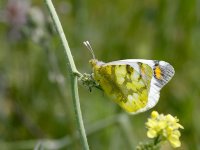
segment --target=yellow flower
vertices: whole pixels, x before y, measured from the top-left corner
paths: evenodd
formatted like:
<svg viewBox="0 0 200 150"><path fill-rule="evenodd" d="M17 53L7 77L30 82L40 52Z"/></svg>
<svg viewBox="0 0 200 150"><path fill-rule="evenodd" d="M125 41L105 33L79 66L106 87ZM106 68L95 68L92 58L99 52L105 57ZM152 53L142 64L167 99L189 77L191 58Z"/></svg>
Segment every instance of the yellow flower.
<svg viewBox="0 0 200 150"><path fill-rule="evenodd" d="M181 145L181 143L179 139L181 135L179 128L183 129L183 126L177 122L179 122L179 120L175 117L169 114L167 115L160 114L156 111L153 111L151 114L151 118L149 118L146 124L147 130L148 128L147 135L150 138L155 138L159 136L161 137L161 140L165 141L165 140L169 141L169 142L174 148L182 146Z"/></svg>

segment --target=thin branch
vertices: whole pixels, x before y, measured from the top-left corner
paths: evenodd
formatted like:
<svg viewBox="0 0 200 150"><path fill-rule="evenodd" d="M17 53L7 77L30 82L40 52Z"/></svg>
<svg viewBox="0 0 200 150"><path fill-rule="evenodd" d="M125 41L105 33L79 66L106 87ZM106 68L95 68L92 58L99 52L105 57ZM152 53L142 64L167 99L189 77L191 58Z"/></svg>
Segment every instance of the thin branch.
<svg viewBox="0 0 200 150"><path fill-rule="evenodd" d="M50 14L55 25L56 30L57 30L61 41L63 46L66 53L67 61L68 61L71 74L70 73L72 84L71 82L72 90L72 94L74 106L76 117L77 122L80 135L81 141L83 145L84 150L89 150L89 148L86 135L84 126L82 116L79 99L78 89L77 76L78 76L82 75L77 71L72 55L66 38L60 22L56 12L53 4L51 0L45 0L47 6Z"/></svg>
<svg viewBox="0 0 200 150"><path fill-rule="evenodd" d="M80 74L77 70L72 56L67 40L61 24L55 9L53 4L51 0L45 0L47 6L50 14L54 23L56 29L58 33L63 46L66 53L66 57L69 64L70 70L71 71L73 72L71 73L75 73Z"/></svg>

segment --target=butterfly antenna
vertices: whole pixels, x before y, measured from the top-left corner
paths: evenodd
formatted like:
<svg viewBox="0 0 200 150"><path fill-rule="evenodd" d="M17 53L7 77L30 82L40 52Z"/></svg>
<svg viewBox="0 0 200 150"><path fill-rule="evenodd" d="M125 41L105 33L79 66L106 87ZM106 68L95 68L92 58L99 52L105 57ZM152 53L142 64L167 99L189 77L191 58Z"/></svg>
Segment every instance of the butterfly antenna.
<svg viewBox="0 0 200 150"><path fill-rule="evenodd" d="M88 48L88 50L91 52L93 59L96 59L94 53L94 52L89 42L90 41L86 41L82 43Z"/></svg>

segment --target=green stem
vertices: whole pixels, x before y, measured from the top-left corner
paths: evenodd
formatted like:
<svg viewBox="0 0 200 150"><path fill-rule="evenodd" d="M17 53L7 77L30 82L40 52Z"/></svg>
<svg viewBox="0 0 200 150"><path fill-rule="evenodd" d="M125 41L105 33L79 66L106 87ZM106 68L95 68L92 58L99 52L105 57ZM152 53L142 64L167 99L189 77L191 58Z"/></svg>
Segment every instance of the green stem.
<svg viewBox="0 0 200 150"><path fill-rule="evenodd" d="M154 145L155 145L159 144L161 140L161 136L159 134L154 140Z"/></svg>
<svg viewBox="0 0 200 150"><path fill-rule="evenodd" d="M84 126L82 116L79 99L78 86L77 76L79 76L81 75L76 68L71 52L66 38L61 24L53 4L51 0L45 0L47 6L50 14L54 23L55 27L58 32L59 36L63 46L66 53L67 61L68 61L71 74L70 73L72 84L71 82L72 90L72 94L76 119L77 121L79 131L82 144L83 144L84 150L89 150L89 148L86 135Z"/></svg>
<svg viewBox="0 0 200 150"><path fill-rule="evenodd" d="M73 73L79 73L76 68L71 52L64 32L61 24L55 9L53 4L51 0L45 0L46 3L51 16L54 23L56 29L58 33L63 46L66 53L67 61L68 59L70 69L72 72Z"/></svg>

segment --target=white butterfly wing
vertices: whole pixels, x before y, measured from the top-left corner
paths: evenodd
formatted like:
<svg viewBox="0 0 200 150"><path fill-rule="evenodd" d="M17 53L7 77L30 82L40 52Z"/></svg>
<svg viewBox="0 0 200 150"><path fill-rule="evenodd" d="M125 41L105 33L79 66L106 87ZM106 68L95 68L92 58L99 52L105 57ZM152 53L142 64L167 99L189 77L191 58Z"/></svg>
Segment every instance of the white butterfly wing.
<svg viewBox="0 0 200 150"><path fill-rule="evenodd" d="M168 63L164 61L151 60L141 59L128 59L124 60L120 60L107 63L103 64L106 65L118 65L127 64L134 68L137 72L140 72L140 67L138 63L143 63L148 65L152 68L153 72L153 75L151 80L149 93L148 96L148 101L147 105L143 108L142 108L135 113L132 114L134 114L142 112L147 110L155 106L159 99L160 95L160 91L164 85L166 85L171 79L175 73L174 68ZM156 79L155 68L158 67L159 67L162 78L158 79L157 77Z"/></svg>

